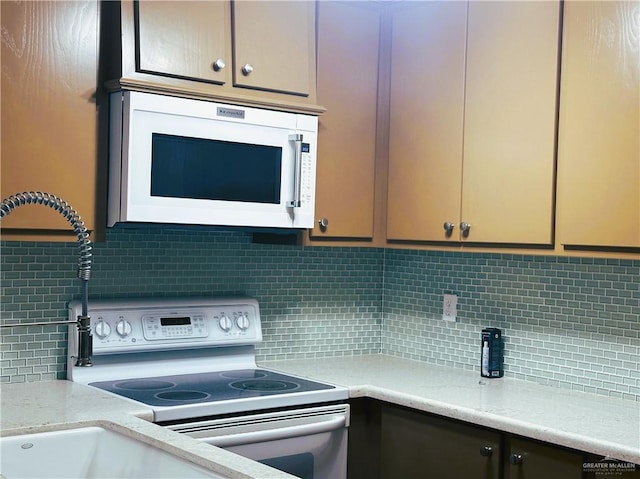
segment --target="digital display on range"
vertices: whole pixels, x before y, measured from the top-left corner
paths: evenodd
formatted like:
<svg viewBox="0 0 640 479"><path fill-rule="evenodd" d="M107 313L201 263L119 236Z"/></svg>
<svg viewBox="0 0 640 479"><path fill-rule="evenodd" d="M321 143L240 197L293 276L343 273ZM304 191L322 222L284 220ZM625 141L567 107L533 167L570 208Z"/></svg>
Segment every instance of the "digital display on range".
<svg viewBox="0 0 640 479"><path fill-rule="evenodd" d="M160 318L161 325L164 326L173 326L190 325L191 323L191 318L189 317L166 317L164 318Z"/></svg>

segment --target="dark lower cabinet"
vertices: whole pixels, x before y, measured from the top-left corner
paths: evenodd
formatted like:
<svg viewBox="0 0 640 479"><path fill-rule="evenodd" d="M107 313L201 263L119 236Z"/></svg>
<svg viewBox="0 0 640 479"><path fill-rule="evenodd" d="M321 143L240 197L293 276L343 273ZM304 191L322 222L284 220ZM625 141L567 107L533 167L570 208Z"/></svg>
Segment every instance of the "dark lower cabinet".
<svg viewBox="0 0 640 479"><path fill-rule="evenodd" d="M365 398L351 399L350 425L348 435L348 454L347 473L348 479L379 479L381 463L380 451L381 429L381 414L382 402Z"/></svg>
<svg viewBox="0 0 640 479"><path fill-rule="evenodd" d="M505 467L504 479L583 479L583 471L584 455L581 453L538 442L510 436L505 436L505 453L504 457Z"/></svg>
<svg viewBox="0 0 640 479"><path fill-rule="evenodd" d="M414 479L435 478L442 479L455 478L500 479L501 455L501 434L494 431L420 413L391 405L385 405L381 412L381 464L380 475L381 479Z"/></svg>
<svg viewBox="0 0 640 479"><path fill-rule="evenodd" d="M349 436L348 479L609 479L615 477L622 479L640 479L640 465L632 465L621 473L620 469L624 464L594 455L443 417L367 398L351 400L351 421ZM612 465L606 470L609 461Z"/></svg>

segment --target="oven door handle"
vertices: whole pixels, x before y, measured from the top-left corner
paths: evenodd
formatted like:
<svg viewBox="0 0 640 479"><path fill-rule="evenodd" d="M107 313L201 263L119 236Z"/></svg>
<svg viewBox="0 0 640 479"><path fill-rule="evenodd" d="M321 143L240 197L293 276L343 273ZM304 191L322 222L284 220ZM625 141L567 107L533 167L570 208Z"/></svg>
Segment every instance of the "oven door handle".
<svg viewBox="0 0 640 479"><path fill-rule="evenodd" d="M226 435L214 437L204 437L199 439L209 444L220 447L228 447L290 438L323 433L332 431L346 427L347 422L346 415L342 415L310 424L291 426L251 432Z"/></svg>

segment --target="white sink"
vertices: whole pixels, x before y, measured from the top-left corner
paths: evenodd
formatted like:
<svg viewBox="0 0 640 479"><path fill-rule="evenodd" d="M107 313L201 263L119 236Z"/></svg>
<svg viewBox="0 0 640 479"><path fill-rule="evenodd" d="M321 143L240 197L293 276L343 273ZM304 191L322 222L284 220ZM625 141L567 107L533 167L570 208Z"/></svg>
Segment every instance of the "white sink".
<svg viewBox="0 0 640 479"><path fill-rule="evenodd" d="M6 479L29 478L62 478L66 479L79 478L103 478L107 479L134 478L216 478L223 479L223 477L160 449L111 430L100 427L84 427L73 429L5 437L0 438L0 475Z"/></svg>

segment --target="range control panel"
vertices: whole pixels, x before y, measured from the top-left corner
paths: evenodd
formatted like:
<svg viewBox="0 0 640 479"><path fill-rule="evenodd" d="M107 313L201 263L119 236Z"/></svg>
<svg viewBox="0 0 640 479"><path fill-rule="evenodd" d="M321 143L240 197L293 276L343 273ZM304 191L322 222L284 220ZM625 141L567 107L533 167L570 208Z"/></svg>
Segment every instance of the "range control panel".
<svg viewBox="0 0 640 479"><path fill-rule="evenodd" d="M146 350L191 348L195 347L255 344L262 340L261 326L258 303L254 298L203 298L170 300L166 299L142 299L108 300L89 302L88 309L93 337L93 354L100 354ZM81 303L74 301L69 304L69 319L74 321L81 312Z"/></svg>

